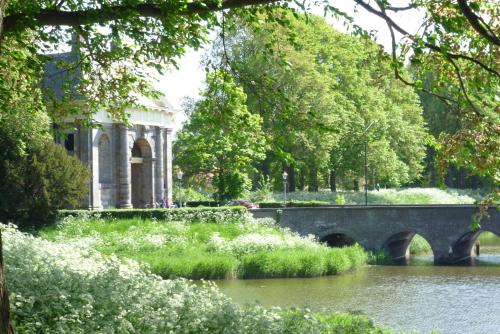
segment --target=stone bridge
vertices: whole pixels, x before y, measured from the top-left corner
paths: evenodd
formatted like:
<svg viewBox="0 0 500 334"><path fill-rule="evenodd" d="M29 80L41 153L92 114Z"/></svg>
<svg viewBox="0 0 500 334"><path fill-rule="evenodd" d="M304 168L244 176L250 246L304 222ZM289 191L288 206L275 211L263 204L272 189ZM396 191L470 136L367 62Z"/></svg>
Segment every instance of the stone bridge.
<svg viewBox="0 0 500 334"><path fill-rule="evenodd" d="M469 205L420 205L418 206L345 206L306 208L264 209L251 210L255 218L271 217L276 219L282 227L286 227L303 235L311 234L333 246L342 246L357 242L369 250L376 251L384 250L397 263L407 263L409 256L409 245L415 234L419 234L429 242L434 256L434 263L439 265L472 264L476 254L476 240L480 233L488 230L500 237L500 210L496 208L488 208L489 218L481 220L481 230L471 231L472 216L479 211L477 206Z"/></svg>

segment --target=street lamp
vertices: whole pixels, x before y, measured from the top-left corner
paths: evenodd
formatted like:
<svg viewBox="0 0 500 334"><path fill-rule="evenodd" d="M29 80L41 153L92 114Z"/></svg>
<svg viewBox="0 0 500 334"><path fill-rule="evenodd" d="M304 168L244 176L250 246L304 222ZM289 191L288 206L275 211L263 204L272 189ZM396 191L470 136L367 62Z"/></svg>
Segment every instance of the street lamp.
<svg viewBox="0 0 500 334"><path fill-rule="evenodd" d="M287 197L286 199L287 189L287 180L288 174L285 170L282 175L284 188L284 206L286 209L286 203Z"/></svg>
<svg viewBox="0 0 500 334"><path fill-rule="evenodd" d="M368 189L367 170L368 148L368 131L371 127L377 120L373 120L365 129L364 131L365 139L365 152L364 171L364 177L365 197L365 206L369 205L368 204Z"/></svg>
<svg viewBox="0 0 500 334"><path fill-rule="evenodd" d="M182 179L184 174L181 169L177 172L177 176L179 188L179 207L182 207Z"/></svg>

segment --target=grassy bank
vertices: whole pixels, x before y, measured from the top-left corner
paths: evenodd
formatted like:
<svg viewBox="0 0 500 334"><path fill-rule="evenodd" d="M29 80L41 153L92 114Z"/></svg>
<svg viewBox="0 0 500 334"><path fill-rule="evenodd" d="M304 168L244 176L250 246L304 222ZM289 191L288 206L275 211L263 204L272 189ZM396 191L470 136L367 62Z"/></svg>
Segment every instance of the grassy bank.
<svg viewBox="0 0 500 334"><path fill-rule="evenodd" d="M367 258L365 251L359 246L353 246L340 249L333 249L317 242L311 237L302 237L289 231L277 227L272 220L258 220L247 218L224 223L168 222L156 220L127 219L75 218L68 217L56 225L40 231L40 237L54 241L67 242L84 241L102 253L108 255L114 254L120 258L135 260L148 266L152 272L164 278L173 278L182 277L194 279L288 277L310 277L336 274L365 265Z"/></svg>
<svg viewBox="0 0 500 334"><path fill-rule="evenodd" d="M291 333L389 333L376 327L366 317L346 314L321 315L305 310L283 310L279 308L267 309L257 305L249 306L239 306L221 293L213 284L207 283L202 287L197 287L184 279L164 280L157 276L143 271L135 261L122 261L115 257L105 256L93 249L93 236L60 242L48 241L19 232L13 228L0 225L4 239L4 258L11 302L12 316L16 333L177 333ZM100 222L109 231L119 233L113 223L107 224ZM122 230L129 230L134 224L130 222L122 226Z"/></svg>
<svg viewBox="0 0 500 334"><path fill-rule="evenodd" d="M410 254L415 255L431 254L432 250L430 244L421 236L417 234L413 238L410 244Z"/></svg>
<svg viewBox="0 0 500 334"><path fill-rule="evenodd" d="M401 189L391 189L369 190L368 197L369 204L377 205L418 204L472 204L482 199L485 195L479 190L445 189L431 188L405 188ZM307 201L305 202L315 201L326 202L332 204L336 204L336 200L338 196L343 197L342 204L351 205L364 205L365 201L365 195L363 191L346 191L332 192L328 190L323 190L318 192L297 191L288 193L287 197L289 201ZM249 193L247 197L252 200L259 202L267 202L271 201L282 202L283 196L282 192L269 193L264 199L261 192Z"/></svg>

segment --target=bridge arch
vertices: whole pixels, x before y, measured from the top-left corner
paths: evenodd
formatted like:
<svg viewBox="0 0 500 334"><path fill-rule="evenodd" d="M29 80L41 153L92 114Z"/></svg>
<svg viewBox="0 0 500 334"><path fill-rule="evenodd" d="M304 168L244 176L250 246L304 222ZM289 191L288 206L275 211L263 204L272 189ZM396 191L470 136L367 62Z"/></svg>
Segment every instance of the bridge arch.
<svg viewBox="0 0 500 334"><path fill-rule="evenodd" d="M418 235L424 239L429 245L431 251L434 257L434 249L431 241L424 233L420 233L416 231L403 231L392 234L383 244L382 248L395 264L405 265L409 264L410 256L411 258L410 250L410 246L414 238Z"/></svg>
<svg viewBox="0 0 500 334"><path fill-rule="evenodd" d="M467 265L474 264L476 258L480 253L480 246L476 241L483 232L490 232L500 238L500 232L492 229L484 228L486 229L480 229L476 231L470 231L464 234L459 238L452 244L452 251L454 262L454 264L463 265Z"/></svg>
<svg viewBox="0 0 500 334"><path fill-rule="evenodd" d="M330 247L340 247L351 246L359 242L356 241L356 240L347 234L343 233L331 233L319 239L320 241L325 243Z"/></svg>

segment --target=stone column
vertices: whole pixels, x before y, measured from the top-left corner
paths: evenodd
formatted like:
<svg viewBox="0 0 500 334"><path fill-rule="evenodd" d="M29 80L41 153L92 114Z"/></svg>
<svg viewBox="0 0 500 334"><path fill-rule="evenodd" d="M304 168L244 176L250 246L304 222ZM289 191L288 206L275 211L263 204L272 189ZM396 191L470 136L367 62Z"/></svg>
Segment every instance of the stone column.
<svg viewBox="0 0 500 334"><path fill-rule="evenodd" d="M89 165L91 172L91 185L90 192L91 190L90 203L89 209L102 209L101 200L100 196L101 192L99 180L99 140L100 130L93 128L88 130L89 136Z"/></svg>
<svg viewBox="0 0 500 334"><path fill-rule="evenodd" d="M89 129L85 127L81 127L79 130L79 157L82 163L83 164L89 167L89 172L91 172L90 169L89 156L90 158L89 149ZM92 178L90 178L88 185L88 193L86 197L82 202L82 207L87 208L91 208L92 188ZM92 174L89 175L92 177Z"/></svg>
<svg viewBox="0 0 500 334"><path fill-rule="evenodd" d="M125 125L118 125L118 159L117 163L118 167L118 206L121 208L132 208L131 198L132 200L131 191L131 149L129 143L129 139L128 130Z"/></svg>
<svg viewBox="0 0 500 334"><path fill-rule="evenodd" d="M171 204L173 199L172 196L173 185L172 172L172 135L173 129L164 129L164 143L163 147L164 169L164 183L165 187L164 191L164 195L166 198L168 203Z"/></svg>
<svg viewBox="0 0 500 334"><path fill-rule="evenodd" d="M155 127L155 164L154 168L155 174L155 181L154 179L155 187L155 192L154 196L155 200L155 204L164 200L164 173L163 168L164 164L163 151L163 129L159 127Z"/></svg>

